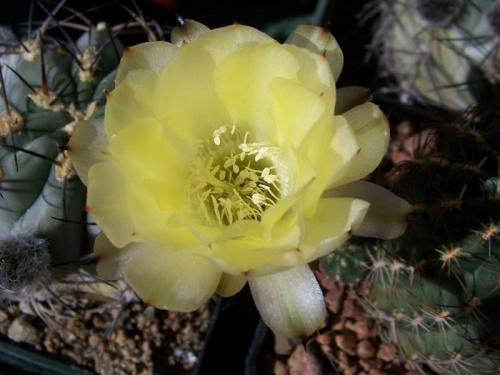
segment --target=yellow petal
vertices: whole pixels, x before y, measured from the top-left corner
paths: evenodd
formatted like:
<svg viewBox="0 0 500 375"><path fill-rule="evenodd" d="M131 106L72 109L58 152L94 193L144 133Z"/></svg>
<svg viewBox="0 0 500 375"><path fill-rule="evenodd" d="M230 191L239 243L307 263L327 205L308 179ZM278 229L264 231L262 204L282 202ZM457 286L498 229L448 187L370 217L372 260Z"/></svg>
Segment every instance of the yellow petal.
<svg viewBox="0 0 500 375"><path fill-rule="evenodd" d="M98 224L114 246L121 248L131 242L138 241L140 238L135 225L132 219L128 203L126 187L128 183L124 175L116 166L113 162L103 162L94 165L89 169L88 178L87 209L93 216Z"/></svg>
<svg viewBox="0 0 500 375"><path fill-rule="evenodd" d="M327 60L322 56L309 51L303 48L298 47L294 45L287 44L282 46L296 58L299 64L299 68L297 72L297 76L299 81L304 87L323 98L326 113L333 113L336 99L336 87L334 78Z"/></svg>
<svg viewBox="0 0 500 375"><path fill-rule="evenodd" d="M292 167L298 172L294 178L294 191L281 199L275 204L267 209L262 216L261 222L266 228L271 229L279 222L285 214L289 213L291 207L295 204L300 201L300 205L304 204L303 200L305 199L304 194L309 192L314 189L313 185L317 176L316 171L310 160L299 154L295 154L293 157L295 162ZM291 153L288 157L292 158Z"/></svg>
<svg viewBox="0 0 500 375"><path fill-rule="evenodd" d="M127 190L128 202L134 224L138 233L148 240L164 244L169 249L176 249L189 246L200 243L200 241L183 222L179 219L177 215L171 211L162 209L159 204L159 202L143 191L131 186ZM169 197L174 201L170 204L175 204L176 196Z"/></svg>
<svg viewBox="0 0 500 375"><path fill-rule="evenodd" d="M305 235L300 246L305 262L310 262L336 249L352 236L353 232L359 228L368 210L369 203L363 200L348 198L322 198L319 203L313 218L305 220Z"/></svg>
<svg viewBox="0 0 500 375"><path fill-rule="evenodd" d="M364 181L357 181L352 183L335 188L325 192L324 197L347 197L361 199L370 203L367 214L361 225L358 229L354 230L354 234L364 237L372 237L384 239L393 239L398 237L403 234L406 230L408 222L408 216L412 210L412 206L408 202L382 187L372 183Z"/></svg>
<svg viewBox="0 0 500 375"><path fill-rule="evenodd" d="M196 310L211 297L216 290L222 273L209 261L196 253L203 253L206 249L201 246L188 248L176 251L172 251L157 245L145 245L140 251L135 253L128 263L124 273L126 281L147 304L163 309L184 312L190 312Z"/></svg>
<svg viewBox="0 0 500 375"><path fill-rule="evenodd" d="M101 231L96 238L94 244L94 253L97 259L96 271L99 277L108 280L118 280L123 278L123 272L128 262L135 252L141 249L143 245L142 243L130 243L122 248L118 248L112 244L103 232Z"/></svg>
<svg viewBox="0 0 500 375"><path fill-rule="evenodd" d="M300 83L280 78L275 78L270 84L272 98L274 117L278 132L279 141L281 145L289 145L295 148L299 145L307 132L312 128L325 112L325 105L321 97L303 87Z"/></svg>
<svg viewBox="0 0 500 375"><path fill-rule="evenodd" d="M78 124L73 135L67 145L67 152L80 178L85 185L88 185L88 170L95 164L107 160L107 156L105 154L107 146L107 138L104 129L104 124L103 120L92 120L84 121Z"/></svg>
<svg viewBox="0 0 500 375"><path fill-rule="evenodd" d="M178 210L187 203L187 197L185 184L188 174L186 166L179 158L176 148L164 134L162 124L154 118L149 117L129 126L113 137L109 144L108 151L111 157L115 159L122 171L135 186L142 189L158 202L159 210Z"/></svg>
<svg viewBox="0 0 500 375"><path fill-rule="evenodd" d="M298 214L291 213L283 218L275 225L270 233L266 236L254 237L250 235L232 238L212 244L211 249L207 254L218 266L226 272L236 275L244 275L249 276L264 275L277 272L295 267L300 265L301 256L298 251L302 233L302 229Z"/></svg>
<svg viewBox="0 0 500 375"><path fill-rule="evenodd" d="M247 281L246 277L236 276L227 273L223 273L217 288L217 292L220 296L225 297L230 297L234 295L240 291L245 285Z"/></svg>
<svg viewBox="0 0 500 375"><path fill-rule="evenodd" d="M120 131L128 126L151 116L153 112L152 102L147 100L148 99L137 95L133 87L125 82L114 89L107 97L107 102L105 112L105 131L109 139Z"/></svg>
<svg viewBox="0 0 500 375"><path fill-rule="evenodd" d="M129 72L135 70L151 70L159 74L163 71L171 59L178 52L178 47L170 43L159 41L154 41L140 44L124 49L124 53L119 65L116 77L116 85L119 85Z"/></svg>
<svg viewBox="0 0 500 375"><path fill-rule="evenodd" d="M328 61L332 73L337 81L343 66L343 54L336 40L327 29L314 26L304 25L299 25L287 39L285 43L293 44L299 47L305 48L320 55L324 55Z"/></svg>
<svg viewBox="0 0 500 375"><path fill-rule="evenodd" d="M290 338L306 338L319 328L326 315L326 311L323 294L315 277L307 264L284 272L262 277L249 278L249 284L254 300L263 320L276 334Z"/></svg>
<svg viewBox="0 0 500 375"><path fill-rule="evenodd" d="M170 38L171 42L176 45L180 46L184 43L189 43L194 41L198 39L203 34L210 30L208 27L198 22L189 19L185 19L183 24L175 27L172 31Z"/></svg>
<svg viewBox="0 0 500 375"><path fill-rule="evenodd" d="M263 44L237 51L219 64L215 71L216 89L236 124L251 132L252 136L258 139L254 141L277 141L277 135L275 130L270 83L274 78L296 79L296 73L299 66L294 56L288 52L280 45L276 43Z"/></svg>
<svg viewBox="0 0 500 375"><path fill-rule="evenodd" d="M316 171L316 175L314 180L302 200L304 216L309 217L314 214L319 199L324 190L334 181L338 180L348 172L353 159L355 158L359 150L359 147L352 129L342 117L337 116L333 118L328 118L308 133L299 150L303 154L308 158L313 165Z"/></svg>
<svg viewBox="0 0 500 375"><path fill-rule="evenodd" d="M157 84L159 77L158 73L152 70L133 70L128 72L128 73L122 82L131 88L134 94L135 98L138 98L140 102L148 106L153 99L152 93L153 93ZM112 95L116 92L114 90L111 95L111 99L113 99Z"/></svg>
<svg viewBox="0 0 500 375"><path fill-rule="evenodd" d="M175 137L186 149L186 153L192 154L198 145L196 141L206 139L212 135L214 130L224 125L231 125L232 121L221 100L216 94L213 79L215 66L218 60L223 58L236 49L236 45L228 39L203 39L184 45L170 62L165 70L160 76L154 95L153 103L154 109L150 113L160 120L167 129L171 129L171 133L175 133Z"/></svg>
<svg viewBox="0 0 500 375"><path fill-rule="evenodd" d="M200 36L200 39L207 38L228 38L237 44L238 48L246 48L258 44L271 43L275 43L275 40L264 33L252 27L241 25L236 23L232 25L211 30Z"/></svg>
<svg viewBox="0 0 500 375"><path fill-rule="evenodd" d="M352 128L355 134L357 142L360 147L360 151L356 156L347 173L341 178L332 184L330 187L337 186L361 179L369 174L379 165L387 150L390 136L390 132L387 120L384 115L378 107L371 103L366 103L352 109L342 115L348 122Z"/></svg>

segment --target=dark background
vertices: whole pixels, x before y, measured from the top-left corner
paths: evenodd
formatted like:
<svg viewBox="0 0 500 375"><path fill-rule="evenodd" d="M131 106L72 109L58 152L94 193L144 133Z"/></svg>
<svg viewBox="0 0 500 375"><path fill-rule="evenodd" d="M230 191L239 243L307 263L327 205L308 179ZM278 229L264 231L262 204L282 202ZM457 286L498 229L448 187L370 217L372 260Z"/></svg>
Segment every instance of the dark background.
<svg viewBox="0 0 500 375"><path fill-rule="evenodd" d="M111 24L123 22L131 18L120 4L135 11L137 6L145 17L156 20L167 31L177 24L176 14L201 22L212 28L231 24L235 21L262 29L294 17L302 17L313 12L318 0L153 0L130 0L118 1L78 0L67 0L64 5L81 11L95 23L103 20ZM375 72L373 59L368 66L365 62L366 48L372 36L371 23L360 25L359 16L366 5L366 0L351 0L347 2L340 0L331 0L325 13L322 26L327 27L335 37L343 50L345 60L343 73L339 82L339 86L355 85L373 88ZM0 24L17 26L26 24L29 17L31 3L34 3L33 19L43 20L47 15L37 1L27 0L0 0ZM52 10L58 2L44 0L40 2L46 9Z"/></svg>

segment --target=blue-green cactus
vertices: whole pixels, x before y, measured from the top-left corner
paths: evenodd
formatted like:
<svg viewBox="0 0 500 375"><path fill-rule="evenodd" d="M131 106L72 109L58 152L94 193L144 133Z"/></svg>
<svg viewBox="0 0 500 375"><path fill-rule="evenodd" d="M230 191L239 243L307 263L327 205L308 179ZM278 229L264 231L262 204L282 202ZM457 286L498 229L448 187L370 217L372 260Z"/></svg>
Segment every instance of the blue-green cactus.
<svg viewBox="0 0 500 375"><path fill-rule="evenodd" d="M80 36L75 42L70 39L68 34L56 19L57 13L66 10L59 3L52 12L47 11L47 19L39 24L38 29L18 30L19 38L7 27L0 27L0 37L4 38L0 52L0 72L2 95L0 108L0 298L12 298L27 291L34 291L48 281L48 275L63 269L74 269L84 250L85 224L85 189L75 174L65 151L66 143L76 127L87 118L103 116L107 93L113 89L116 70L124 48L116 36L120 30L138 22L130 22L114 27L109 27L104 23L90 24L84 16L80 25L73 21L68 27L79 30ZM33 267L23 267L29 263Z"/></svg>

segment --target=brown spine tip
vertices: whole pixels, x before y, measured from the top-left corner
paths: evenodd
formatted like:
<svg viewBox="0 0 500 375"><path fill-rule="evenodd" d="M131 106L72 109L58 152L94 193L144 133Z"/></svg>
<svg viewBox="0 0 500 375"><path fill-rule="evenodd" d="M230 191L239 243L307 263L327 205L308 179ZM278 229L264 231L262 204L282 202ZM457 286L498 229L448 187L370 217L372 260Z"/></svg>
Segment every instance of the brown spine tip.
<svg viewBox="0 0 500 375"><path fill-rule="evenodd" d="M356 152L357 156L358 155L360 154L362 149L360 147Z"/></svg>
<svg viewBox="0 0 500 375"><path fill-rule="evenodd" d="M297 252L300 252L301 251L300 247L296 247L294 250Z"/></svg>
<svg viewBox="0 0 500 375"><path fill-rule="evenodd" d="M133 237L138 235L139 234L135 231L131 233L131 237L132 235Z"/></svg>
<svg viewBox="0 0 500 375"><path fill-rule="evenodd" d="M112 96L112 93L105 90L104 93L105 96L108 101Z"/></svg>
<svg viewBox="0 0 500 375"><path fill-rule="evenodd" d="M352 227L351 229L347 231L347 234L348 238L354 237L353 236L353 232Z"/></svg>
<svg viewBox="0 0 500 375"><path fill-rule="evenodd" d="M245 271L242 273L243 277L248 278L249 274L250 271Z"/></svg>
<svg viewBox="0 0 500 375"><path fill-rule="evenodd" d="M68 145L67 145L62 149L65 151L69 153L73 152L74 150L74 148Z"/></svg>
<svg viewBox="0 0 500 375"><path fill-rule="evenodd" d="M233 22L233 26L241 26L241 24L239 22L235 21Z"/></svg>
<svg viewBox="0 0 500 375"><path fill-rule="evenodd" d="M84 211L87 212L91 212L91 207L87 205L84 207Z"/></svg>
<svg viewBox="0 0 500 375"><path fill-rule="evenodd" d="M331 33L330 32L328 28L324 27L323 26L322 31L323 35L327 35Z"/></svg>
<svg viewBox="0 0 500 375"><path fill-rule="evenodd" d="M326 51L324 51L321 55L324 60L326 61L327 60Z"/></svg>
<svg viewBox="0 0 500 375"><path fill-rule="evenodd" d="M132 50L129 46L125 46L124 49L124 53L128 53L132 52Z"/></svg>
<svg viewBox="0 0 500 375"><path fill-rule="evenodd" d="M321 92L319 96L322 97L324 96L324 92Z"/></svg>

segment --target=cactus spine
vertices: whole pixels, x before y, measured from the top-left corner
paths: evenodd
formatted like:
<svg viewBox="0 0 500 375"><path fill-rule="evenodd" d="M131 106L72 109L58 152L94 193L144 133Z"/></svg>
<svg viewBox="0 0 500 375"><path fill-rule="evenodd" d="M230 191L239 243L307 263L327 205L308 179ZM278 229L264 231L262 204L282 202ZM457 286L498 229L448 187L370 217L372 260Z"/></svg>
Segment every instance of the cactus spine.
<svg viewBox="0 0 500 375"><path fill-rule="evenodd" d="M384 340L396 343L415 368L424 371L429 368L440 374L461 374L465 373L496 374L500 371L500 333L498 305L500 301L500 187L499 182L500 114L483 108L477 108L467 113L459 123L446 125L433 133L437 146L433 151L418 153L415 159L401 166L396 188L415 207L407 232L399 239L377 243L366 241L351 242L345 252L337 251L321 261L329 274L346 283L367 278L372 282L370 297L362 300L369 316L377 325Z"/></svg>
<svg viewBox="0 0 500 375"><path fill-rule="evenodd" d="M42 3L37 3L47 15L43 22L29 22L29 26L14 31L1 26L0 71L2 98L0 106L0 299L21 298L25 292L39 290L56 270L74 267L84 251L85 218L85 189L73 171L65 150L66 144L74 129L87 119L103 115L107 92L113 90L116 71L123 49L117 35L125 29L132 30L142 25L142 34L157 38L143 18L121 4L121 10L133 18L126 23L109 27L104 23L93 24L84 14L65 7L61 1L49 12ZM68 13L62 23L57 18L64 12ZM80 34L75 41L71 35Z"/></svg>
<svg viewBox="0 0 500 375"><path fill-rule="evenodd" d="M380 10L380 22L373 41L373 46L380 54L380 67L383 72L388 71L396 81L396 85L391 90L396 92L404 102L416 101L459 112L476 103L489 90L500 82L500 1L484 0L473 1L469 0L381 0L375 2Z"/></svg>

